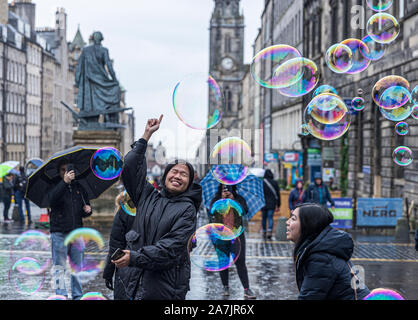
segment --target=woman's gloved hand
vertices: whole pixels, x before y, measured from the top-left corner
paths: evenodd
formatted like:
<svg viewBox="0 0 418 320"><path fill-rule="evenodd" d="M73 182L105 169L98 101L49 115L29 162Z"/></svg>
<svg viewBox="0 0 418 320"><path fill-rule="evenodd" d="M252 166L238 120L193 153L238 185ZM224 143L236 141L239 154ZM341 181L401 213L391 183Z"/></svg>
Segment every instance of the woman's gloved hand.
<svg viewBox="0 0 418 320"><path fill-rule="evenodd" d="M113 285L113 280L111 279L105 279L105 284L108 289L112 291L114 290Z"/></svg>

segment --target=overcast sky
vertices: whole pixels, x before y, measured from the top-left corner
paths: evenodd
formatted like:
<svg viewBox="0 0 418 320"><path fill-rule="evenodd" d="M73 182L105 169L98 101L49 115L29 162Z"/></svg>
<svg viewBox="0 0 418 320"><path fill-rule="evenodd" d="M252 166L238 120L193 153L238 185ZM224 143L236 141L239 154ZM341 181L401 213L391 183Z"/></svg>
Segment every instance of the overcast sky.
<svg viewBox="0 0 418 320"><path fill-rule="evenodd" d="M209 23L214 4L213 0L131 0L125 1L103 0L34 0L37 6L36 27L48 26L53 27L55 23L55 12L58 7L64 7L67 13L68 41L72 40L79 24L85 42L93 31L101 31L105 39L102 44L109 49L118 79L127 92L127 105L135 109L136 121L136 139L142 135L146 119L164 114L164 118L161 132L153 137L151 141L155 143L162 140L170 156L193 157L203 133L189 128L179 121L174 112L171 101L173 90L177 82L186 75L195 72L208 72L209 56ZM252 45L260 26L264 0L241 0L241 7L245 16L245 62L249 63L253 55Z"/></svg>

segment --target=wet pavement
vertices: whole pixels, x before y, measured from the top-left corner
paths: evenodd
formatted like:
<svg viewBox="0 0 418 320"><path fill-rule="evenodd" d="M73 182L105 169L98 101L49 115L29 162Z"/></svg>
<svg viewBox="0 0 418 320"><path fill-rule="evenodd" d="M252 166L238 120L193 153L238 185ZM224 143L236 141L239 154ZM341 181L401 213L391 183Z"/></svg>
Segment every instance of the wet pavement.
<svg viewBox="0 0 418 320"><path fill-rule="evenodd" d="M418 255L412 243L408 244L393 243L393 237L383 236L369 236L353 234L356 244L352 260L355 265L359 265L364 268L366 285L371 289L382 287L394 289L398 291L408 299L418 299ZM293 246L290 242L282 241L264 241L257 230L256 224L252 224L250 228L251 232L247 233L247 242L246 257L250 286L257 295L257 299L268 300L282 300L297 299L298 293L295 281L295 276L292 259ZM0 224L0 300L43 300L55 294L51 282L51 273L49 269L43 274L31 276L29 280L17 278L11 270L12 263L11 250L13 243L21 233L35 227L19 224L18 222L4 223L1 217ZM206 271L192 265L191 289L187 295L188 300L215 300L225 299L222 295L222 286L219 273ZM105 287L104 282L100 273L82 285L84 292L99 292L109 299L113 298L112 292ZM235 266L231 266L229 273L230 300L243 300L243 289L238 277ZM50 258L50 252L41 250L33 252L13 252L13 259L27 256L41 260ZM107 246L110 230L100 230L106 244L104 248L94 253L97 259L103 259L107 253ZM40 213L46 211L32 206L32 220L38 220ZM39 288L34 294L31 290L22 290L26 288ZM199 226L207 223L203 217L199 221ZM69 277L66 277L67 287L69 287ZM3 208L0 204L0 213ZM9 215L13 212L11 208Z"/></svg>

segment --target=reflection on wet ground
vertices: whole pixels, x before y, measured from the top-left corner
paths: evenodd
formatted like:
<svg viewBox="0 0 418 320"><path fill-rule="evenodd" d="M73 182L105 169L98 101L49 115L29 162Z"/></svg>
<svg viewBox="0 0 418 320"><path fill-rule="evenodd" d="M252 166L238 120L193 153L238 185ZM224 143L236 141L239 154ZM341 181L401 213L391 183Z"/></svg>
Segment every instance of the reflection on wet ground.
<svg viewBox="0 0 418 320"><path fill-rule="evenodd" d="M371 289L381 287L396 289L408 299L418 299L418 255L412 244L393 244L393 237L354 235L356 245L353 257L353 263L362 266L365 270L365 283ZM297 299L298 293L296 285L292 257L293 244L285 241L264 241L260 236L257 227L252 226L247 234L247 245L246 256L250 285L259 300L280 300ZM13 242L23 231L33 228L16 222L5 224L1 221L0 232L0 299L24 299L28 300L37 299L45 299L54 294L51 283L51 273L49 269L45 274L31 276L29 283L18 283L13 277L10 249ZM222 295L222 286L219 273L206 271L192 265L192 274L190 284L190 290L186 298L190 300L200 300L225 299ZM243 300L243 289L234 265L229 271L230 300ZM105 287L101 272L97 276L83 285L84 292L100 292L110 299L114 298L112 292ZM50 251L37 251L35 252L14 252L15 257L29 256L35 258L50 256ZM105 259L110 230L100 230L106 243L105 249L94 253ZM22 286L30 286L40 284L40 290L33 294L25 294ZM204 219L199 221L199 226L206 223ZM69 288L69 276L66 281Z"/></svg>

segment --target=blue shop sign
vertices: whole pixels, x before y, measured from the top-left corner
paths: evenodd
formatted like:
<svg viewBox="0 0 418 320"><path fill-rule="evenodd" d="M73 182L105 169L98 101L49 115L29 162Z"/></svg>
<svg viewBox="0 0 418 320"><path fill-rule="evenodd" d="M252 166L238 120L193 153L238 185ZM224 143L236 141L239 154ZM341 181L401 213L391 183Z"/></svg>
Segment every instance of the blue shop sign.
<svg viewBox="0 0 418 320"><path fill-rule="evenodd" d="M398 218L402 217L403 211L403 198L359 198L357 201L357 226L362 227L395 227L397 223Z"/></svg>

